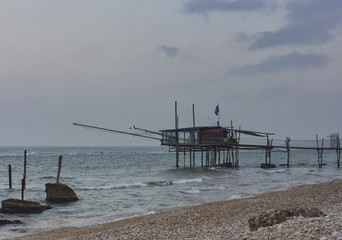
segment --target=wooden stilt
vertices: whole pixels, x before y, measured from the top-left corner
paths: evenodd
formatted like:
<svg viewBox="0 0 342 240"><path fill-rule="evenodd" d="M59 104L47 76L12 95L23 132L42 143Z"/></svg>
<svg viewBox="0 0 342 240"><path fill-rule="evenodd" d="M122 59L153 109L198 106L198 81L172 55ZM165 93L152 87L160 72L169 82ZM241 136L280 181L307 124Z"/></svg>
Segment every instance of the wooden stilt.
<svg viewBox="0 0 342 240"><path fill-rule="evenodd" d="M269 142L268 133L267 136L267 145L265 153L265 163L267 166L268 162L268 152Z"/></svg>
<svg viewBox="0 0 342 240"><path fill-rule="evenodd" d="M230 151L228 146L227 151L226 162L227 162L231 163L230 156Z"/></svg>
<svg viewBox="0 0 342 240"><path fill-rule="evenodd" d="M178 169L179 165L179 139L178 124L177 108L177 101L175 101L175 121L176 137L176 166Z"/></svg>
<svg viewBox="0 0 342 240"><path fill-rule="evenodd" d="M236 136L237 141L236 152L235 156L236 154L236 163L235 167L237 167L238 169L239 165L239 150L240 138L241 134L240 136L241 130L241 126L239 126L239 131L237 135L236 133L237 138Z"/></svg>
<svg viewBox="0 0 342 240"><path fill-rule="evenodd" d="M201 146L201 167L203 167L203 148Z"/></svg>
<svg viewBox="0 0 342 240"><path fill-rule="evenodd" d="M196 151L194 149L193 151L193 166L195 166L195 155Z"/></svg>
<svg viewBox="0 0 342 240"><path fill-rule="evenodd" d="M289 145L291 140L290 137L286 137L285 144L286 142L287 156L287 168L291 167L290 166L290 160L289 162L290 156L290 149Z"/></svg>
<svg viewBox="0 0 342 240"><path fill-rule="evenodd" d="M226 160L225 154L226 156L225 152L226 153L224 149L223 152L223 163L226 163L225 159Z"/></svg>
<svg viewBox="0 0 342 240"><path fill-rule="evenodd" d="M62 158L62 156L59 156L58 172L57 174L56 183L59 183L60 174L61 170Z"/></svg>
<svg viewBox="0 0 342 240"><path fill-rule="evenodd" d="M184 166L185 168L185 164L186 160L185 161L186 157L186 151L184 147Z"/></svg>
<svg viewBox="0 0 342 240"><path fill-rule="evenodd" d="M316 134L317 151L318 155L318 164L319 168L322 168L323 164L323 152L324 138L322 138L322 148L319 147L318 135Z"/></svg>
<svg viewBox="0 0 342 240"><path fill-rule="evenodd" d="M22 200L24 200L24 191L26 188L26 174L27 158L27 152L25 149L24 154L24 172L22 182L21 197Z"/></svg>
<svg viewBox="0 0 342 240"><path fill-rule="evenodd" d="M337 146L336 150L337 156L337 167L340 168L340 164L341 152L340 143L340 139L338 135L337 138Z"/></svg>
<svg viewBox="0 0 342 240"><path fill-rule="evenodd" d="M9 189L12 189L12 174L11 165L8 165L9 179Z"/></svg>
<svg viewBox="0 0 342 240"><path fill-rule="evenodd" d="M232 165L235 166L234 152L233 146L231 149L231 153Z"/></svg>

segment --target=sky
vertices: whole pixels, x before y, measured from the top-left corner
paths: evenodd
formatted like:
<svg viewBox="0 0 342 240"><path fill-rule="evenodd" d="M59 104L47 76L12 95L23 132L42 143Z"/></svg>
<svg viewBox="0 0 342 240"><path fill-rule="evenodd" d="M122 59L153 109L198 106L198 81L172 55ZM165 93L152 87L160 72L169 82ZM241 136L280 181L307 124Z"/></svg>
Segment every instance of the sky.
<svg viewBox="0 0 342 240"><path fill-rule="evenodd" d="M93 131L73 126L74 122L126 131L135 126L155 131L174 128L174 109L176 100L180 127L192 127L192 103L195 107L196 126L216 125L215 107L219 103L221 125L239 127L243 129L275 133L279 138L314 139L317 133L319 137L327 137L331 133L342 133L341 91L342 87L342 0L124 0L58 0L24 0L20 1L4 0L0 9L0 146L125 146L158 145L158 141L123 135Z"/></svg>

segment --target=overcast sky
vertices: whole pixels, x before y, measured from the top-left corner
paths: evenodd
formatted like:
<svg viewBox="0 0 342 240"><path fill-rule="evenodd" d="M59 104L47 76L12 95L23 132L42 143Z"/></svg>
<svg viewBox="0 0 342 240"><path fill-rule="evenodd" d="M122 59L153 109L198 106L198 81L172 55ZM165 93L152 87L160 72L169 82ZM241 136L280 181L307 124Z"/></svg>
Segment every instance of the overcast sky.
<svg viewBox="0 0 342 240"><path fill-rule="evenodd" d="M95 145L124 146L157 144L153 141L139 139L127 136L92 131L72 126L73 121L121 130L127 130L134 125L153 130L174 128L174 103L177 99L181 127L192 126L192 104L195 103L196 125L215 125L217 119L214 113L216 105L220 102L221 124L227 127L232 119L234 127L250 130L273 132L282 137L289 136L295 138L314 139L316 134L323 138L334 132L342 133L341 91L342 87L342 0L183 0L99 0L95 1L81 0L26 0L18 1L6 0L1 2L0 15L0 124L0 146L61 146Z"/></svg>

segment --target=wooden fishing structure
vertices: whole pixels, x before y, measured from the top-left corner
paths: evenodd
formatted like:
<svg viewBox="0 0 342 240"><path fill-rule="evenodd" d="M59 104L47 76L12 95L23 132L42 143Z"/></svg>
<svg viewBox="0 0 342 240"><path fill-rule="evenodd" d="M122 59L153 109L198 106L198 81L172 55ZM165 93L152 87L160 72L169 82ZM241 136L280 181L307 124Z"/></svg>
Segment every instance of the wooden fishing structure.
<svg viewBox="0 0 342 240"><path fill-rule="evenodd" d="M269 133L245 130L238 129L233 127L232 121L229 127L220 126L219 105L217 105L215 114L218 115L217 125L211 126L196 126L195 121L195 113L194 104L192 105L193 113L193 126L185 128L179 128L179 119L177 109L177 101L175 101L175 128L156 131L153 131L133 126L133 129L143 133L136 133L111 129L78 123L73 123L73 125L80 127L101 131L117 133L146 138L160 141L162 146L167 146L170 152L175 152L176 156L176 167L180 167L180 156L183 155L183 165L186 166L186 155L189 154L189 166L195 166L196 162L195 160L200 154L201 167L221 166L224 167L239 167L239 150L265 150L265 162L261 164L261 168L272 168L276 167L271 160L272 152L275 148L280 149L284 149L287 153L287 162L286 166L290 168L290 153L291 149L316 150L318 155L318 165L320 168L324 165L323 160L323 154L324 150L336 150L337 154L337 166L340 167L341 150L339 134L330 134L330 146L324 146L324 137L320 142L316 134L316 146L301 144L290 144L291 140L288 136L283 143L274 144L273 139L269 138L275 133ZM246 135L250 137L254 137L260 139L266 139L261 143L249 143L241 142L241 135Z"/></svg>

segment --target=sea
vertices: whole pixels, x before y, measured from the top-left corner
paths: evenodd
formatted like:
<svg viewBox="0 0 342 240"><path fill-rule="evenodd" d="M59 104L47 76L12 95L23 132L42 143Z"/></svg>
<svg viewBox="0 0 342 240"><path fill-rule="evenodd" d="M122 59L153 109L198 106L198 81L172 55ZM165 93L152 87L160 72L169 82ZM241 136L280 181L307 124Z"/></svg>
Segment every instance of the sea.
<svg viewBox="0 0 342 240"><path fill-rule="evenodd" d="M8 225L0 226L0 239L6 239L64 227L77 227L109 222L143 215L152 214L159 211L209 202L249 197L261 193L282 190L295 185L318 183L342 177L342 169L338 168L336 151L325 151L323 157L324 166L319 168L317 162L318 157L316 150L291 150L290 155L290 168L283 166L287 160L287 153L282 151L272 151L272 163L278 166L273 169L263 169L259 167L265 160L265 152L260 150L250 151L239 151L239 168L209 167L201 167L201 154L196 155L195 166L189 167L189 154L185 158L185 167L183 154L180 154L180 167L176 169L175 152L169 152L167 147L130 147L0 147L0 200L12 198L21 199L21 181L23 177L24 159L24 151L27 151L26 189L24 193L24 199L51 206L53 208L40 214L0 214L0 220L20 220L24 224ZM72 203L52 203L46 201L45 183L56 183L59 156L62 156L62 164L60 182L66 184L74 190L80 200ZM9 189L9 164L12 170L12 189Z"/></svg>

